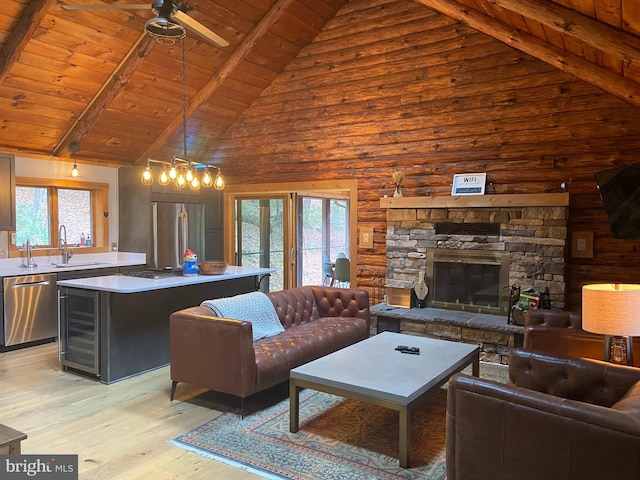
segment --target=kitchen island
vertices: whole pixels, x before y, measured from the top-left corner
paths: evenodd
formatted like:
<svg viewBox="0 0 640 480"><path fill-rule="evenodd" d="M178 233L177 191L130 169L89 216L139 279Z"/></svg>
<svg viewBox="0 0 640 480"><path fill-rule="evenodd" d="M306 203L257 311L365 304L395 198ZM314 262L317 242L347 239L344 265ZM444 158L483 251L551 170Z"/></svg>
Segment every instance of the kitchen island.
<svg viewBox="0 0 640 480"><path fill-rule="evenodd" d="M198 305L204 300L231 296L256 291L260 277L273 273L274 269L230 266L221 275L176 276L154 279L117 275L58 281L60 296L60 339L61 360L64 369L90 375L105 383L111 383L169 364L169 316L175 311Z"/></svg>

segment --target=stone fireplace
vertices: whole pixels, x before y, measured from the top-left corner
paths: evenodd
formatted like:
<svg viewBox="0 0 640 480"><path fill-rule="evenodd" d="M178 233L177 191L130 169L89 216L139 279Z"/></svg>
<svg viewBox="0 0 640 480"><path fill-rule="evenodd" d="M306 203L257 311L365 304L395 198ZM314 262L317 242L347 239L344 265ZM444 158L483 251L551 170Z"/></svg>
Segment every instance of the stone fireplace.
<svg viewBox="0 0 640 480"><path fill-rule="evenodd" d="M487 197L481 196L481 206L472 206L473 199L463 199L471 206L459 207L388 207L386 244L387 256L386 285L400 287L414 287L420 270L425 270L429 292L426 306L473 312L507 315L510 286L518 286L523 290L531 288L541 292L548 288L552 308L563 308L565 291L565 259L568 210L566 206L493 206ZM530 201L540 201L544 195L527 195ZM491 197L512 197L495 195Z"/></svg>

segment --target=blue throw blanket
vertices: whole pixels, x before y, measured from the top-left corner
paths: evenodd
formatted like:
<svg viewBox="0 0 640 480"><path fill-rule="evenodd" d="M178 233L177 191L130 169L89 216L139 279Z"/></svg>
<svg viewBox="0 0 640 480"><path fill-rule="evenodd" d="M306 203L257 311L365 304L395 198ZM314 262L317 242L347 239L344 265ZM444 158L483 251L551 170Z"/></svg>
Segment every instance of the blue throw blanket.
<svg viewBox="0 0 640 480"><path fill-rule="evenodd" d="M231 297L203 301L201 305L206 306L212 310L216 316L223 318L230 318L252 322L253 338L254 342L259 339L275 335L285 331L269 298L263 292L252 292Z"/></svg>

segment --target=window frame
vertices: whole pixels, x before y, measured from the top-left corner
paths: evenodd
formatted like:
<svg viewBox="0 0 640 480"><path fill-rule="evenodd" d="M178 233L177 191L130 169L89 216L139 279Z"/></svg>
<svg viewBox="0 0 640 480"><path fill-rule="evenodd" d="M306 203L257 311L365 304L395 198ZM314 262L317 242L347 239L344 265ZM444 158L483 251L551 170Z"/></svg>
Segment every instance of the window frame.
<svg viewBox="0 0 640 480"><path fill-rule="evenodd" d="M58 189L72 189L87 190L91 192L91 196L93 223L93 231L90 235L94 243L89 247L84 246L78 248L75 253L97 253L108 252L109 231L108 214L109 184L97 182L87 182L74 180L48 179L25 177L16 177L15 181L16 187L31 187L48 188L50 197L50 203L49 222L51 226L57 225L58 219ZM51 246L40 247L36 246L32 249L33 256L58 255L58 228L52 228L51 235ZM23 256L24 248L20 248L14 241L9 241L9 258Z"/></svg>

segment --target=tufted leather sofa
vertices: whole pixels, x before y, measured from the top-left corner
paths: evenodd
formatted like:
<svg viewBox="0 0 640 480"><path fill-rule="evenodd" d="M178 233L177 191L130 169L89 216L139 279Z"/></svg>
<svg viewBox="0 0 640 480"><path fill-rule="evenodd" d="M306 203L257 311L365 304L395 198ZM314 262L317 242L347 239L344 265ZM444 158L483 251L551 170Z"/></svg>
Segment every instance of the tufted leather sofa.
<svg viewBox="0 0 640 480"><path fill-rule="evenodd" d="M451 378L448 388L446 447L447 480L569 480L640 479L640 369L610 364L601 361L520 350L513 350L509 359L509 385L459 374Z"/></svg>
<svg viewBox="0 0 640 480"><path fill-rule="evenodd" d="M347 289L324 286L307 286L267 294L273 304L285 331L275 336L253 341L251 322L226 318L217 318L207 306L197 306L174 312L170 317L170 371L172 382L171 400L173 399L177 382L183 382L243 398L287 380L291 369L367 338L369 334L370 317L368 292L356 289Z"/></svg>
<svg viewBox="0 0 640 480"><path fill-rule="evenodd" d="M594 334L582 329L581 313L559 310L551 310L539 309L526 311L525 318L524 348L530 350L597 359L603 359L605 346L605 336ZM634 365L640 368L640 336L634 339Z"/></svg>

